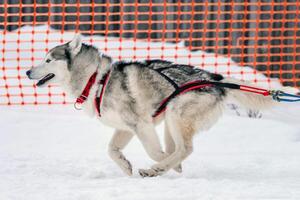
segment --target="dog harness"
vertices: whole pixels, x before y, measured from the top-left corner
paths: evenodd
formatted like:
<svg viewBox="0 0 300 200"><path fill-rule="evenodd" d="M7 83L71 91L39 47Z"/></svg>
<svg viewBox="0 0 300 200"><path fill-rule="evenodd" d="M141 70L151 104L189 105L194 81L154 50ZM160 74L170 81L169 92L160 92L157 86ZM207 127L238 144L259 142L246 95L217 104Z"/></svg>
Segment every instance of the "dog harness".
<svg viewBox="0 0 300 200"><path fill-rule="evenodd" d="M195 76L199 77L198 80L192 80L187 82L183 82L179 80L176 80L176 77L172 77L169 75L172 71L173 70L184 70L172 65L170 65L170 66L158 68L152 68L150 67L148 68L156 72L161 76L168 82L173 86L174 90L170 95L163 99L156 110L152 116L154 118L158 116L166 110L167 106L171 100L180 95L190 91L197 90L204 88L216 86L223 87L230 87L232 88L237 87L231 84L222 83L220 82L208 81L207 79L213 77L209 77L207 73L202 75L198 73L201 73L200 69L194 69L193 70L191 66L188 66L188 71L182 73L186 73L191 76ZM221 76L215 75L215 80L220 80L224 78Z"/></svg>
<svg viewBox="0 0 300 200"><path fill-rule="evenodd" d="M275 101L282 102L280 101L289 102L295 102L300 101L300 96L298 95L288 94L278 90L277 91L273 90L268 90L249 86L236 84L232 83L227 83L215 81L205 80L197 80L188 82L181 85L180 86L173 80L168 76L161 71L172 68L173 67L169 67L167 68L162 68L158 69L148 68L157 72L174 87L174 92L164 99L162 101L152 116L154 118L158 116L165 111L169 102L176 97L180 95L193 90L197 90L208 87L215 87L222 88L237 89L242 91L260 94L264 96L272 96ZM111 71L109 70L102 78L98 83L99 87L96 93L94 101L95 106L99 117L101 117L101 105L106 87ZM77 99L74 106L78 111L80 109L77 105L85 102L89 95L91 87L95 84L97 73L96 71L89 79L87 84L84 89L81 95ZM281 98L286 97L288 98Z"/></svg>
<svg viewBox="0 0 300 200"><path fill-rule="evenodd" d="M99 87L96 93L95 101L94 101L96 109L98 113L98 116L101 117L101 105L103 97L106 87L110 74L110 69L102 78L99 83Z"/></svg>
<svg viewBox="0 0 300 200"><path fill-rule="evenodd" d="M101 118L101 111L100 109L103 97L107 83L109 78L110 73L110 69L102 78L98 83L99 87L96 92L94 103L99 117L100 116ZM97 75L98 73L96 72L92 74L92 75L89 79L87 84L84 89L82 93L76 100L76 101L74 105L75 109L80 110L80 109L78 106L78 104L83 104L87 99L89 95L91 87L95 84Z"/></svg>

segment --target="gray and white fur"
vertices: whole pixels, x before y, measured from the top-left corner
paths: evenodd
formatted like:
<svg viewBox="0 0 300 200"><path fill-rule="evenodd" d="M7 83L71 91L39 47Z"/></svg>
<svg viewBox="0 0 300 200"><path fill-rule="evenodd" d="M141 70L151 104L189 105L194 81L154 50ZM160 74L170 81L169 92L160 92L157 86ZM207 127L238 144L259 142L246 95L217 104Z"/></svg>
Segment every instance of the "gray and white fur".
<svg viewBox="0 0 300 200"><path fill-rule="evenodd" d="M208 87L187 92L172 99L164 113L154 119L152 116L162 101L174 91L174 87L161 75L154 69L165 68L164 74L180 85L195 80L209 80L230 83L242 83L237 80L231 79L190 66L177 64L161 60L151 60L136 62L113 62L110 56L102 54L95 47L81 43L80 36L75 36L73 40L50 50L41 64L27 72L28 78L38 80L38 86L45 86L51 83L56 83L61 85L69 95L76 98L81 94L90 77L94 72L98 72L96 80L100 80L109 69L111 71L101 106L101 117L98 116L93 102L99 85L93 84L87 100L82 107L90 116L95 116L103 123L116 129L109 145L108 151L110 156L126 174L132 175L132 165L121 152L135 135L138 138L148 154L156 163L148 169L140 169L139 174L144 177L151 177L163 174L172 168L181 173L181 162L193 152L193 136L200 131L208 130L221 117L223 108L228 99L232 98L249 108L259 109L266 108L272 105L272 98L239 91L215 87ZM165 121L165 150L162 149L155 127L161 121Z"/></svg>

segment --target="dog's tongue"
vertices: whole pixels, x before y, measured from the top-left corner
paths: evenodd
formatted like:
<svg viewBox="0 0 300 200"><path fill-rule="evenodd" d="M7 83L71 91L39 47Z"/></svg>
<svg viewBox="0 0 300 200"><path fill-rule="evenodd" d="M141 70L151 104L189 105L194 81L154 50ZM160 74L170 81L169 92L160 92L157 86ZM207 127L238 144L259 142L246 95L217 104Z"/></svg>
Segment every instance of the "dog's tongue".
<svg viewBox="0 0 300 200"><path fill-rule="evenodd" d="M45 76L45 77L38 81L37 86L41 86L42 85L46 82L51 79L55 76L53 73L51 73Z"/></svg>

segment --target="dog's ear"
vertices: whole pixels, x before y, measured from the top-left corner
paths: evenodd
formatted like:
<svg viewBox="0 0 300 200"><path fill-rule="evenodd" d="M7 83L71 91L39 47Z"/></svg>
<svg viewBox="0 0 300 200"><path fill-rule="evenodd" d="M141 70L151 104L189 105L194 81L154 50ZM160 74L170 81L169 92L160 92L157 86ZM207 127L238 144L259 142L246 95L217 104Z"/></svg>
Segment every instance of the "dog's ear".
<svg viewBox="0 0 300 200"><path fill-rule="evenodd" d="M79 53L80 50L82 46L82 43L80 34L77 33L72 40L72 41L69 42L69 46L71 50L71 52L73 55L77 55L75 54Z"/></svg>
<svg viewBox="0 0 300 200"><path fill-rule="evenodd" d="M103 68L109 68L112 62L112 58L104 54L102 54L101 65Z"/></svg>

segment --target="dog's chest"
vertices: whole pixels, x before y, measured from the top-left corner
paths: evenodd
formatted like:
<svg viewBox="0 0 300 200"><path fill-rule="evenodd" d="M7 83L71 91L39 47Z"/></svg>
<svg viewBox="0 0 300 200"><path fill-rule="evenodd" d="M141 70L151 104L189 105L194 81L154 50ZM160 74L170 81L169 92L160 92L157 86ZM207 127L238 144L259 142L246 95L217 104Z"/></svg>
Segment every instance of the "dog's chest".
<svg viewBox="0 0 300 200"><path fill-rule="evenodd" d="M127 130L131 129L130 128L124 121L118 112L111 110L109 110L101 113L101 117L98 117L99 120L106 125L117 129Z"/></svg>

